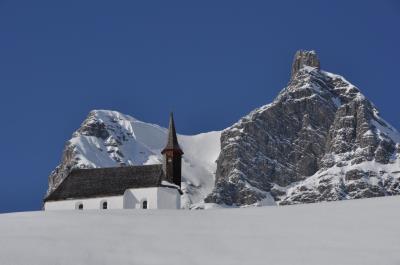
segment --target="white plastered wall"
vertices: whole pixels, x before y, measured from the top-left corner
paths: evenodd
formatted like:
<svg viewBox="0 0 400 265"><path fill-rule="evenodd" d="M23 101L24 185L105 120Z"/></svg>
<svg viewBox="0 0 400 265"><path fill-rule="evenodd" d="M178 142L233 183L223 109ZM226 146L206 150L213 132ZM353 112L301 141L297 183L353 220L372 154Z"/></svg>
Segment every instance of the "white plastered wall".
<svg viewBox="0 0 400 265"><path fill-rule="evenodd" d="M159 187L158 191L157 202L157 209L180 209L181 205L181 196L179 192L174 188Z"/></svg>
<svg viewBox="0 0 400 265"><path fill-rule="evenodd" d="M143 201L147 200L147 205L148 209L180 209L180 194L176 189L163 187L154 187L150 188L130 189L125 191L124 196L124 209L141 209L143 205Z"/></svg>
<svg viewBox="0 0 400 265"><path fill-rule="evenodd" d="M177 189L165 187L154 187L150 188L130 189L126 190L123 196L117 196L83 199L79 199L56 201L50 201L45 203L44 208L46 210L73 210L78 209L78 204L83 204L83 210L98 209L102 209L103 202L107 201L107 209L142 209L144 201L147 201L147 209L180 209L180 195Z"/></svg>
<svg viewBox="0 0 400 265"><path fill-rule="evenodd" d="M150 209L157 209L157 189L158 188L154 187L152 188L148 188L128 189L126 190L123 196L123 208L126 209L138 209L142 208L143 202L143 201L147 201L147 208Z"/></svg>
<svg viewBox="0 0 400 265"><path fill-rule="evenodd" d="M83 210L90 209L102 209L102 205L105 200L107 203L107 209L123 209L123 196L112 196L110 197L104 197L84 199L65 200L59 201L50 201L45 203L44 208L46 210L72 210L77 209L79 204L82 203L83 205Z"/></svg>

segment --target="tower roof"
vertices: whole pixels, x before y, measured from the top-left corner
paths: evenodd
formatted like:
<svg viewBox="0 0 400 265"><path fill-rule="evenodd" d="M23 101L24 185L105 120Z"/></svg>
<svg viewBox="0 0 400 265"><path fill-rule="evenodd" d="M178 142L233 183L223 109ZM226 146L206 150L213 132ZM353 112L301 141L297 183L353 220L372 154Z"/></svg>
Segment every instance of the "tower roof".
<svg viewBox="0 0 400 265"><path fill-rule="evenodd" d="M171 111L170 116L168 134L167 143L165 147L162 151L161 153L163 153L168 150L171 150L181 152L179 153L183 154L183 152L180 147L177 138L176 131L174 121L173 114Z"/></svg>

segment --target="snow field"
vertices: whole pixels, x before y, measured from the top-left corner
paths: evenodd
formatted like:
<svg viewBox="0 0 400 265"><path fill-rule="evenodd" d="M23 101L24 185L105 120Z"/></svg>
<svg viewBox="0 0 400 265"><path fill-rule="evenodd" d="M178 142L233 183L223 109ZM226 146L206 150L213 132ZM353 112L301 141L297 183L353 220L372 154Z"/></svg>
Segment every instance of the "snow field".
<svg viewBox="0 0 400 265"><path fill-rule="evenodd" d="M115 264L270 264L280 265L307 264L338 264L342 265L371 264L400 264L400 196L291 206L208 210L201 211L175 210L111 210L40 212L27 212L0 215L0 265L57 265L84 264L88 265Z"/></svg>

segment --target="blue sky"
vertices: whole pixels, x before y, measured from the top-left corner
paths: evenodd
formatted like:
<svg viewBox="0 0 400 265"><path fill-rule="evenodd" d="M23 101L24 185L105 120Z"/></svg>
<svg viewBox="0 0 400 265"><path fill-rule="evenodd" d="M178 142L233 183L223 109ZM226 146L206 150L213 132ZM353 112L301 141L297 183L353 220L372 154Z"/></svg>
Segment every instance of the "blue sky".
<svg viewBox="0 0 400 265"><path fill-rule="evenodd" d="M396 128L400 128L399 108L400 44L400 1L390 1L51 1L0 1L0 109L2 116L0 135L2 146L0 157L1 169L0 212L20 211L40 209L43 196L47 187L47 176L59 162L64 144L92 109L111 109L120 111L142 120L167 126L169 110L175 111L178 132L190 134L226 128L253 109L270 102L288 82L293 55L297 49L315 49L319 55L322 69L343 75L360 89L380 109L382 116Z"/></svg>

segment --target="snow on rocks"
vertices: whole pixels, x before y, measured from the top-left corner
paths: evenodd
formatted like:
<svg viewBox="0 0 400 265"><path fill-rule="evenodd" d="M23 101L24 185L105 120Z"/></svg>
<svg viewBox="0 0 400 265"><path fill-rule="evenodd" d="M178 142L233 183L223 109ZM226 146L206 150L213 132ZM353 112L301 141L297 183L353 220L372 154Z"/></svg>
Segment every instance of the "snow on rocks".
<svg viewBox="0 0 400 265"><path fill-rule="evenodd" d="M185 153L183 160L182 202L185 208L206 208L199 205L204 202L210 205L240 206L272 204L270 196L279 204L290 204L392 195L400 194L400 181L396 172L400 172L400 133L381 118L377 109L361 92L358 88L341 76L320 70L320 63L315 51L300 51L296 53L292 68L292 74L288 86L281 91L274 101L253 111L222 132L212 132L191 136L178 135L179 141ZM126 115L113 111L98 110L92 112L66 145L61 164L54 170L49 178L49 192L63 180L70 170L76 167L99 167L150 164L162 162L160 151L165 143L166 130L158 125L145 123Z"/></svg>
<svg viewBox="0 0 400 265"><path fill-rule="evenodd" d="M161 151L167 140L167 130L157 125L143 122L132 117L115 111L103 110L92 110L87 118L66 145L61 163L51 174L49 178L49 192L55 188L68 174L74 168L86 168L111 167L132 165L157 164L162 162ZM212 190L215 179L216 162L220 149L220 132L217 131L190 136L178 135L180 144L184 151L182 170L183 177L182 188L184 193L181 204L187 207L202 200Z"/></svg>
<svg viewBox="0 0 400 265"><path fill-rule="evenodd" d="M320 70L319 61L315 52L299 51L296 55L293 63L291 80L286 88L282 90L272 103L253 111L235 124L222 132L221 139L221 152L219 156L217 166L216 185L212 193L206 198L206 202L224 204L236 206L253 205L262 200L268 194L272 195L277 202L281 204L308 203L312 202L371 197L400 194L400 181L392 171L400 171L398 147L400 140L400 134L379 116L378 110L355 86L341 76ZM379 170L380 166L390 165L396 169Z"/></svg>

